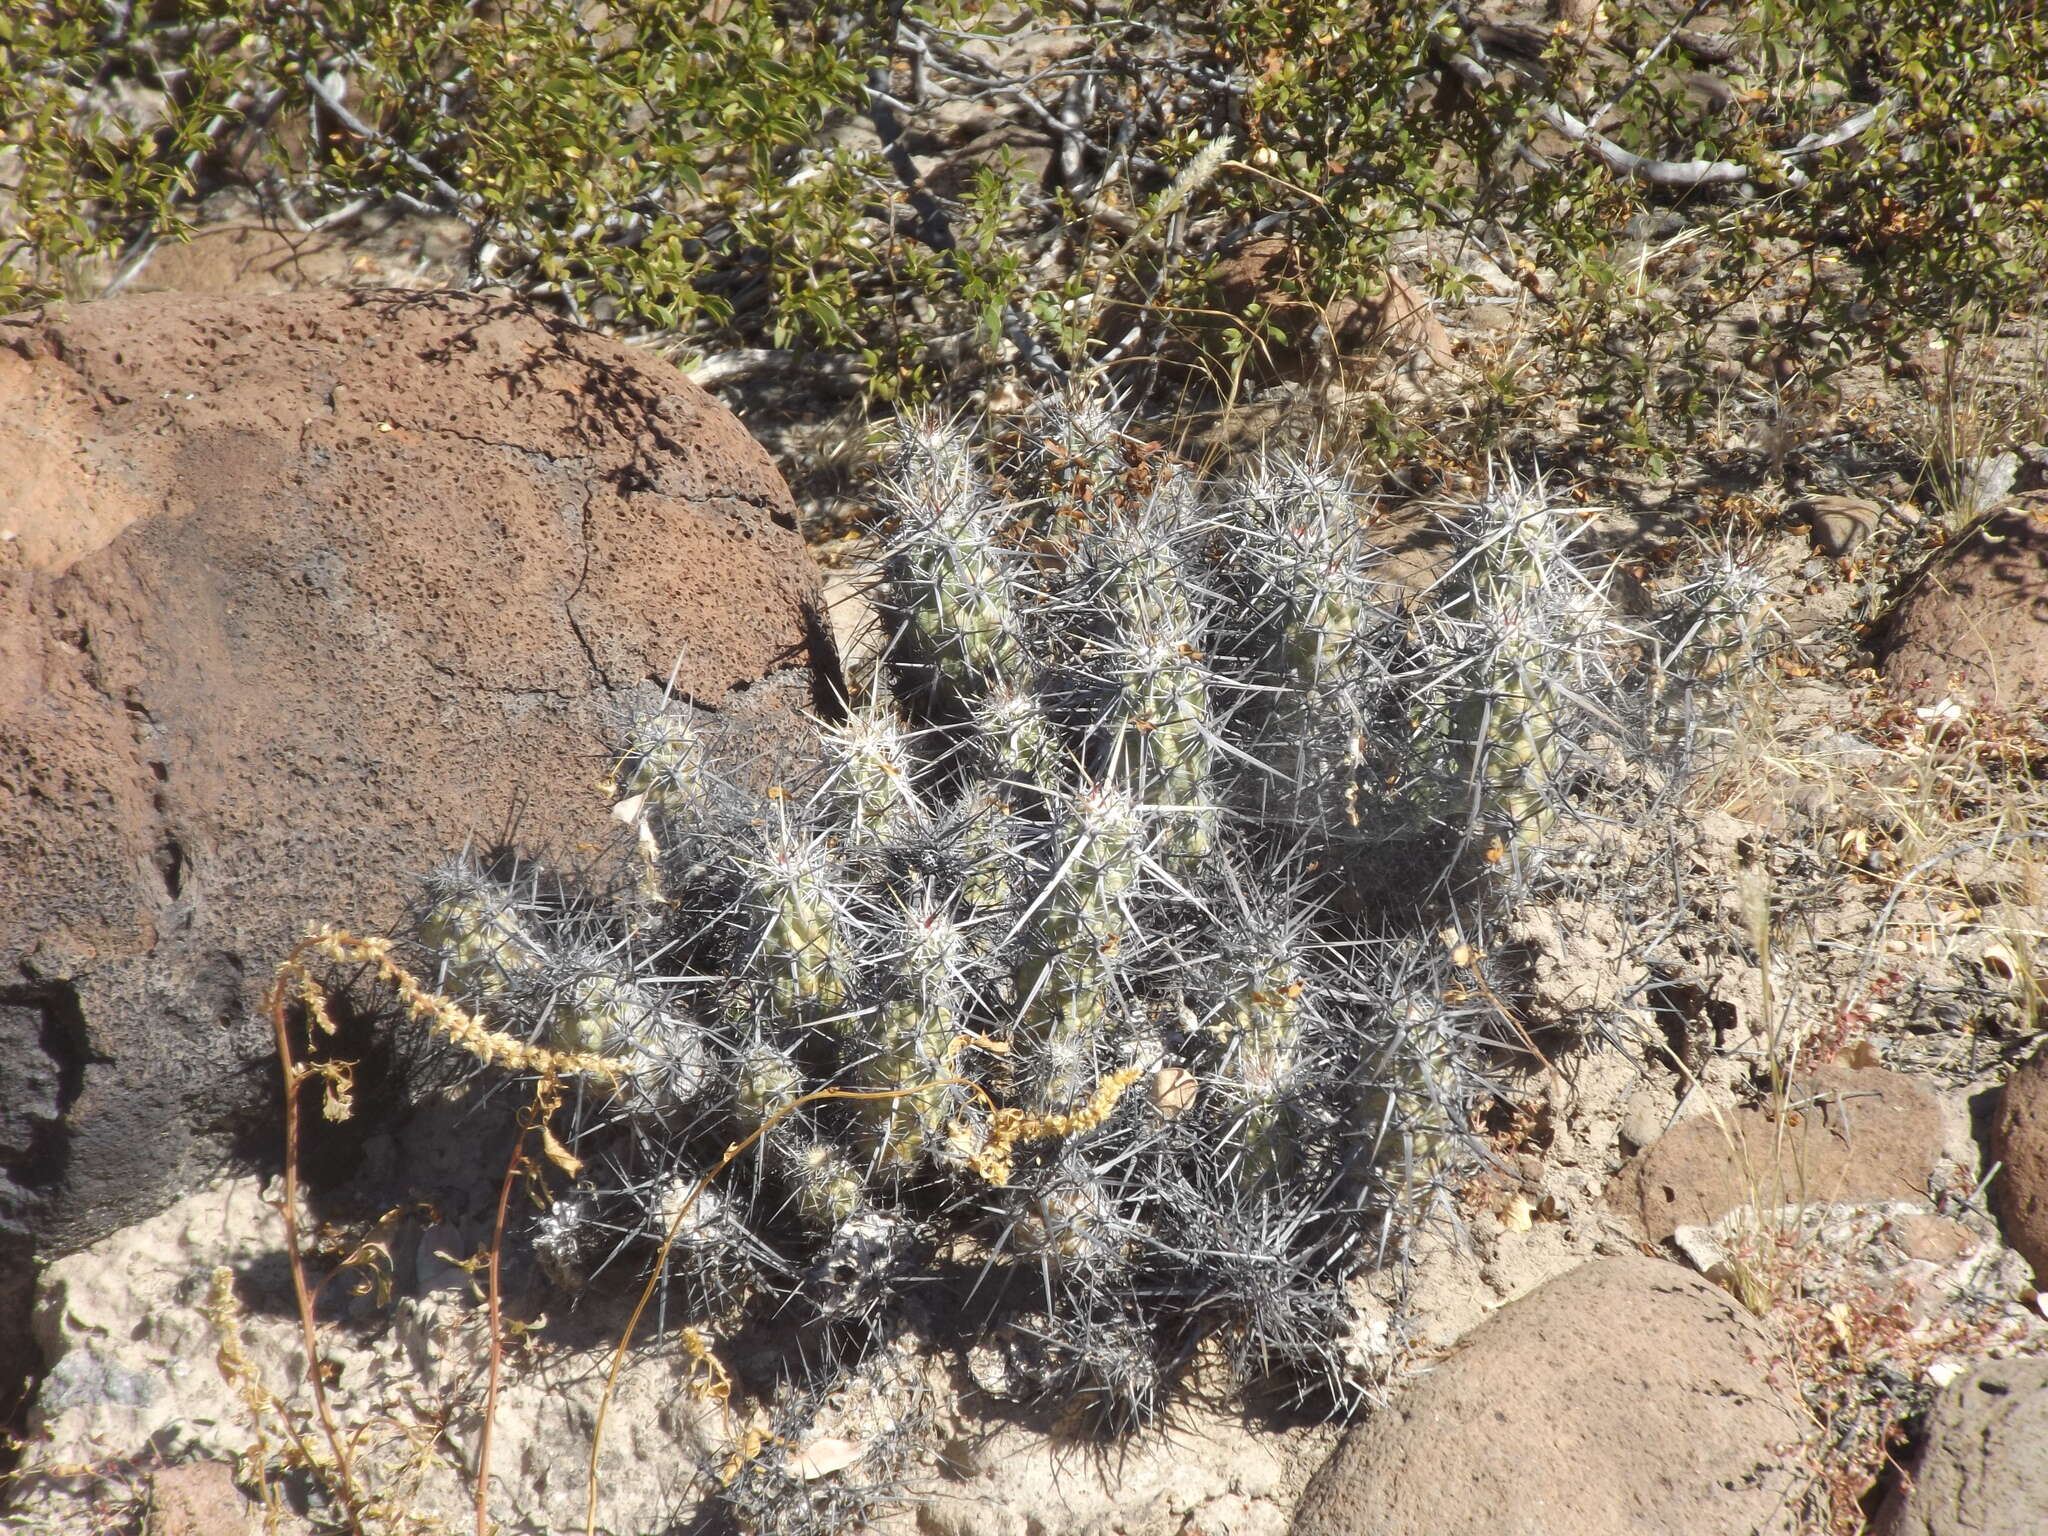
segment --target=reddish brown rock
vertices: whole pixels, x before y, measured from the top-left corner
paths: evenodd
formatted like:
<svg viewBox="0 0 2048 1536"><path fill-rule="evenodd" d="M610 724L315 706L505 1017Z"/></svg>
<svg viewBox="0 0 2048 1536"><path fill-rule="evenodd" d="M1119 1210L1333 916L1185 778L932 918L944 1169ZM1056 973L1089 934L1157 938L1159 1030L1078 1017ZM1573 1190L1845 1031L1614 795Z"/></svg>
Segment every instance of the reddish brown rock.
<svg viewBox="0 0 2048 1536"><path fill-rule="evenodd" d="M296 231L251 223L220 223L195 229L185 241L159 243L121 289L131 295L165 292L227 296L265 296L325 289L434 288L457 279L466 264L469 232L458 220L380 211L365 216L346 233Z"/></svg>
<svg viewBox="0 0 2048 1536"><path fill-rule="evenodd" d="M1444 1360L1354 1427L1310 1485L1297 1512L1292 1536L1630 1536L1645 1532L1743 1536L1794 1530L1790 1498L1802 1423L1767 1374L1768 1339L1758 1322L1709 1282L1668 1262L1633 1256L1592 1262L1551 1281L1483 1322Z"/></svg>
<svg viewBox="0 0 2048 1536"><path fill-rule="evenodd" d="M1933 1096L1912 1079L1880 1068L1816 1067L1792 1085L1782 1119L1769 1105L1684 1119L1620 1170L1609 1189L1609 1206L1638 1220L1650 1241L1662 1241L1680 1226L1705 1225L1742 1206L1766 1211L1789 1205L1923 1198L1945 1140L1940 1108Z"/></svg>
<svg viewBox="0 0 2048 1536"><path fill-rule="evenodd" d="M1900 691L1932 701L1954 694L1972 703L2004 709L2036 708L2048 703L2048 518L2016 510L1993 518L1934 567L1905 596L1886 623L1882 648L1885 674Z"/></svg>
<svg viewBox="0 0 2048 1536"><path fill-rule="evenodd" d="M518 812L521 843L573 861L615 834L597 788L607 725L669 684L724 720L752 720L758 745L790 740L832 663L793 506L771 462L723 408L658 360L515 304L462 296L324 293L228 300L153 294L0 323L0 461L11 490L0 511L0 1194L0 1249L62 1252L156 1208L241 1134L265 1132L275 1067L255 1004L275 965L310 920L379 929L395 922L418 874Z"/></svg>
<svg viewBox="0 0 2048 1536"><path fill-rule="evenodd" d="M1397 363L1417 361L1439 366L1451 358L1451 341L1426 298L1396 270L1386 269L1377 292L1322 293L1304 267L1303 252L1282 236L1254 240L1217 263L1211 276L1218 309L1240 316L1257 306L1282 337L1258 352L1273 374L1298 377L1315 371L1323 360L1333 364L1383 358Z"/></svg>
<svg viewBox="0 0 2048 1536"><path fill-rule="evenodd" d="M2048 1525L2048 1359L2022 1358L1986 1362L1942 1391L1927 1414L1924 1442L1909 1488L1896 1489L1873 1527L1879 1536L2034 1536Z"/></svg>
<svg viewBox="0 0 2048 1536"><path fill-rule="evenodd" d="M2048 1280L2048 1053L2038 1053L2014 1072L2003 1089L1991 1136L1990 1155L2000 1168L1991 1185L1992 1200L2006 1243L2029 1262L2038 1280Z"/></svg>
<svg viewBox="0 0 2048 1536"><path fill-rule="evenodd" d="M232 1468L223 1461L198 1461L162 1468L151 1476L145 1527L150 1536L251 1536L262 1527L254 1508L235 1483Z"/></svg>

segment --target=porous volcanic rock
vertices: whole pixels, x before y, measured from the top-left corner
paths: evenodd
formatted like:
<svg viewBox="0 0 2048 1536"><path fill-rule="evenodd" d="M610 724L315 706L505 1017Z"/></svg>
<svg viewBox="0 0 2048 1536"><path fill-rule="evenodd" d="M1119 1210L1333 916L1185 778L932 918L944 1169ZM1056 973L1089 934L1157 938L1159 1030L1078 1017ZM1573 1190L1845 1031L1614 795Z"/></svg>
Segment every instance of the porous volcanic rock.
<svg viewBox="0 0 2048 1536"><path fill-rule="evenodd" d="M1671 1263L1629 1255L1592 1262L1549 1282L1482 1323L1444 1360L1355 1427L1310 1484L1297 1511L1292 1536L1637 1536L1647 1533L1748 1536L1794 1529L1787 1493L1801 1421L1765 1374L1766 1337L1760 1325L1719 1288Z"/></svg>
<svg viewBox="0 0 2048 1536"><path fill-rule="evenodd" d="M311 920L382 929L398 920L417 875L517 816L519 844L575 864L609 844L602 741L623 710L672 686L760 751L788 741L837 675L792 502L771 462L725 409L658 360L511 302L453 295L313 293L260 298L139 295L0 324L0 648L0 1322L20 1316L28 1251L63 1253L160 1207L241 1137L274 1126L272 1042L256 1006L274 967Z"/></svg>
<svg viewBox="0 0 2048 1536"><path fill-rule="evenodd" d="M1791 1085L1782 1121L1770 1106L1745 1107L1719 1116L1701 1115L1682 1120L1615 1174L1607 1198L1610 1207L1637 1220L1648 1240L1661 1242L1682 1226L1707 1225L1740 1206L1764 1212L1788 1205L1923 1199L1946 1142L1942 1111L1934 1096L1913 1079L1883 1068L1812 1067Z"/></svg>
<svg viewBox="0 0 2048 1536"><path fill-rule="evenodd" d="M1894 686L1906 694L1933 700L1955 693L1972 703L2006 709L2034 708L2048 702L2048 519L2017 509L1995 516L1937 565L1903 598L1886 623L1882 648L1884 671Z"/></svg>
<svg viewBox="0 0 2048 1536"><path fill-rule="evenodd" d="M1987 1362L1945 1389L1929 1411L1924 1444L1910 1493L1894 1492L1875 1527L1880 1536L2034 1536L2048 1524L2048 1359L2022 1358Z"/></svg>
<svg viewBox="0 0 2048 1536"><path fill-rule="evenodd" d="M1992 1202L2006 1242L2033 1267L2037 1280L2048 1279L2048 1053L2038 1053L2013 1073L2002 1090L1992 1128L1990 1157L2000 1168L1991 1185Z"/></svg>

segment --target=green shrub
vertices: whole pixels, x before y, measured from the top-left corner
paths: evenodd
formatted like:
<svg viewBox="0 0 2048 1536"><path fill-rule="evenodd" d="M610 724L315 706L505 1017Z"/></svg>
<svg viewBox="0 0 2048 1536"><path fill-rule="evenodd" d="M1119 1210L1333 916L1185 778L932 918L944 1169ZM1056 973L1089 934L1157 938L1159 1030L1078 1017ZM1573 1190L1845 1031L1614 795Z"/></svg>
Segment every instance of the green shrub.
<svg viewBox="0 0 2048 1536"><path fill-rule="evenodd" d="M1869 7L1838 0L1768 0L1750 7L1619 7L1604 46L1570 33L1518 34L1394 0L1298 7L1257 0L1076 10L1033 0L1000 22L964 5L796 7L749 0L703 12L641 0L596 9L565 0L215 4L38 6L0 20L0 91L11 214L0 308L38 301L83 281L83 263L182 233L200 195L251 167L273 214L303 222L373 201L433 208L468 225L470 281L509 283L593 324L675 335L691 346L799 345L852 355L882 397L953 387L1018 343L1039 371L1114 366L1176 396L1241 377L1278 336L1272 314L1213 329L1215 261L1253 235L1276 230L1300 245L1309 300L1378 291L1388 260L1434 229L1477 243L1538 296L1551 363L1592 404L1638 421L1699 414L1738 313L1756 350L1794 349L1809 380L1930 326L1985 325L2030 299L2047 262L2048 19L1992 0ZM953 201L903 179L922 107L947 98L985 100L1055 142L1052 172L984 155ZM1596 149L1567 130L1597 116L1608 138ZM1428 283L1450 293L1467 279L1445 266Z"/></svg>

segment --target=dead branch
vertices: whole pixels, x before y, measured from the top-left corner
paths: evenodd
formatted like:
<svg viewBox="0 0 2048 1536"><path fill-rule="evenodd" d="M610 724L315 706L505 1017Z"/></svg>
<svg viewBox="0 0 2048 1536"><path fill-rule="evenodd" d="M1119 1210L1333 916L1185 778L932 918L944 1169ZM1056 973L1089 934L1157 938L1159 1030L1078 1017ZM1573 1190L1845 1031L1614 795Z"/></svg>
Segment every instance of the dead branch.
<svg viewBox="0 0 2048 1536"><path fill-rule="evenodd" d="M1655 185L1678 188L1744 184L1754 181L1765 168L1727 160L1672 161L1640 156L1619 146L1591 125L1551 101L1536 102L1535 112L1556 131L1590 149L1610 171ZM1886 97L1831 129L1806 135L1795 146L1769 154L1770 168L1792 186L1803 186L1811 179L1792 161L1843 144L1866 132L1888 113L1891 101ZM1479 59L1468 53L1456 51L1445 54L1445 64L1460 78L1481 89L1493 84L1494 76Z"/></svg>

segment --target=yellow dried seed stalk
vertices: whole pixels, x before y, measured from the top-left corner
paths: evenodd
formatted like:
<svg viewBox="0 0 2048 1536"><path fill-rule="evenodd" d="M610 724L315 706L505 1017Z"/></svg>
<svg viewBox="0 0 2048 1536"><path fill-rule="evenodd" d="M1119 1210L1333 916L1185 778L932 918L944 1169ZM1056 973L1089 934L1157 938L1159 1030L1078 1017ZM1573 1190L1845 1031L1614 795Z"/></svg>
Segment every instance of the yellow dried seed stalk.
<svg viewBox="0 0 2048 1536"><path fill-rule="evenodd" d="M1012 1170L1014 1148L1022 1144L1068 1136L1095 1128L1108 1118L1123 1094L1139 1077L1143 1069L1131 1066L1101 1078L1088 1104L1075 1111L1038 1115L1016 1107L999 1108L993 1113L985 1145L968 1159L969 1169L995 1187L1005 1186Z"/></svg>
<svg viewBox="0 0 2048 1536"><path fill-rule="evenodd" d="M317 1457L312 1445L298 1434L266 1390L245 1351L240 1326L240 1309L234 1293L235 1276L233 1270L221 1265L212 1272L204 1313L216 1332L216 1365L223 1379L241 1401L255 1439L248 1458L256 1474L266 1506L275 1513L275 1498L266 1471L274 1450L264 1427L274 1411L309 1464Z"/></svg>
<svg viewBox="0 0 2048 1536"><path fill-rule="evenodd" d="M724 1404L729 1402L732 1378L713 1352L708 1337L696 1327L685 1327L681 1333L681 1343L685 1354L692 1363L688 1389L694 1397Z"/></svg>
<svg viewBox="0 0 2048 1536"><path fill-rule="evenodd" d="M736 1440L720 1470L719 1478L722 1485L730 1486L750 1462L770 1446L779 1443L780 1439L767 1430L759 1427L749 1427Z"/></svg>
<svg viewBox="0 0 2048 1536"><path fill-rule="evenodd" d="M629 1074L630 1064L621 1059L586 1053L549 1050L490 1029L484 1020L428 988L391 957L391 939L361 936L327 925L310 934L315 951L338 963L365 963L374 967L383 981L392 986L409 1015L488 1065L551 1076L585 1074L604 1078L616 1084Z"/></svg>

